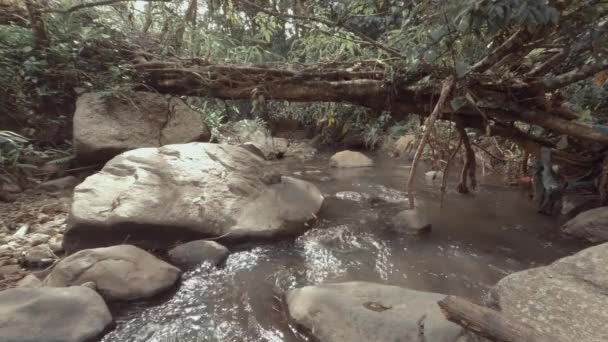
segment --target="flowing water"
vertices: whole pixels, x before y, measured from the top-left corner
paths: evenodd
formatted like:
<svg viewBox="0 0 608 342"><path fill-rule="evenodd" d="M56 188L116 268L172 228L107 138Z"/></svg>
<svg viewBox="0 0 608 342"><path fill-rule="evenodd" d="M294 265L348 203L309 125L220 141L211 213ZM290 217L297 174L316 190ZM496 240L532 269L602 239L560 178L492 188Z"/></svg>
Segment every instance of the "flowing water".
<svg viewBox="0 0 608 342"><path fill-rule="evenodd" d="M480 299L498 280L512 272L549 263L582 248L581 243L561 238L557 232L558 223L555 219L537 214L527 195L518 189L492 185L491 179L481 179L481 186L474 195L461 195L449 190L440 209L439 184L429 184L422 175L417 181L417 206L433 225L432 233L425 236L410 236L390 230L385 223L407 205L407 195L403 190L409 167L405 162L392 159L379 158L373 168L337 170L327 168L327 155L308 162L282 162L283 172L315 183L328 198L319 216L319 224L294 240L235 247L225 264L220 269L204 265L185 273L181 283L174 291L152 301L113 306L116 327L103 338L103 342L152 341L302 341L307 339L290 325L285 316L280 296L286 289L325 282L364 280ZM453 189L455 183L449 182L448 188Z"/></svg>

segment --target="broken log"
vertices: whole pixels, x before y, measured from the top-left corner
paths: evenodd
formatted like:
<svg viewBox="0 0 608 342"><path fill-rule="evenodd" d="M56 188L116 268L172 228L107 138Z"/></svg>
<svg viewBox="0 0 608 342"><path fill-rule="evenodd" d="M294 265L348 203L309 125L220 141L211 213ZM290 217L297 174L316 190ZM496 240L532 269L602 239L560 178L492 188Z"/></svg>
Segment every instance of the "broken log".
<svg viewBox="0 0 608 342"><path fill-rule="evenodd" d="M462 298L454 296L448 296L437 303L448 320L462 326L466 329L471 331L481 336L497 342L567 342L562 339L542 333L529 326L495 310L485 307L480 306Z"/></svg>
<svg viewBox="0 0 608 342"><path fill-rule="evenodd" d="M141 85L138 89L183 96L211 97L227 100L239 100L262 96L267 100L299 102L329 102L348 103L363 106L378 112L389 111L397 121L413 114L426 117L431 114L441 96L443 81L452 75L449 69L435 68L405 71L390 79L385 70L385 65L375 62L360 65L341 63L317 64L311 65L280 63L252 64L247 65L199 63L193 61L182 60L169 63L156 61L137 64L133 67ZM454 80L453 98L463 97L467 94L476 94L468 104L459 108L444 105L437 118L445 120L462 120L464 127L478 129L490 135L497 135L515 141L532 155L537 156L541 146L555 148L555 136L566 135L584 143L584 151L571 151L555 157L555 161L584 169L602 158L595 152L608 145L608 135L593 128L574 121L578 116L564 109L559 102L546 103L551 97L537 95L542 91L542 77L520 76L499 80L487 71L483 74L470 72L465 79ZM525 133L518 128L516 123L530 124L544 129L541 135ZM586 68L574 77L560 77L560 84L579 79L590 72Z"/></svg>

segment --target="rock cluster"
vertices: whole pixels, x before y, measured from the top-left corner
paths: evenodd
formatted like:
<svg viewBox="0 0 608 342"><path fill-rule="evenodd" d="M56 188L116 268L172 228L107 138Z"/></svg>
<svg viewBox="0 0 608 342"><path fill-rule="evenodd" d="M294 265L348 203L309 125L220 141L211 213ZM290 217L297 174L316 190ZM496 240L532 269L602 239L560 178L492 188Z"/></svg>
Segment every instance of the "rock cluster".
<svg viewBox="0 0 608 342"><path fill-rule="evenodd" d="M67 207L44 206L24 219L25 223L10 230L0 224L0 284L6 279L18 287L0 292L0 341L87 341L99 335L112 320L105 301L140 300L153 297L173 287L179 279L183 269L191 268L203 262L219 265L229 254L228 249L216 242L199 239L207 237L223 238L227 240L263 239L296 233L307 228L320 209L324 198L313 184L296 178L282 177L271 168L264 159L241 146L201 143L192 143L129 150L132 146L112 147L108 151L128 150L109 161L101 171L89 177L75 188L66 229ZM46 182L37 191L59 191L73 186L78 181L69 179ZM170 265L140 247L168 252ZM52 266L43 271L28 275L24 268L42 268ZM107 106L97 97L88 99L99 106ZM38 329L26 329L34 321Z"/></svg>

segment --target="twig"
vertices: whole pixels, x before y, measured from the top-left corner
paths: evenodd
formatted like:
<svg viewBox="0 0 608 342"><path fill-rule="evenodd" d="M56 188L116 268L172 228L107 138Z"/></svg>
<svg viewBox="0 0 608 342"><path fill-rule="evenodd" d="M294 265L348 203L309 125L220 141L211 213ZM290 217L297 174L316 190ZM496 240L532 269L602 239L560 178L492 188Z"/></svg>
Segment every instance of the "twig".
<svg viewBox="0 0 608 342"><path fill-rule="evenodd" d="M443 175L441 187L440 208L444 207L443 206L443 200L444 200L447 181L449 169L451 162L456 155L459 150L460 150L462 143L462 138L460 138L458 144L454 150L453 150L448 159L445 166L443 171Z"/></svg>
<svg viewBox="0 0 608 342"><path fill-rule="evenodd" d="M238 2L264 13L272 16L308 21L317 22L332 27L340 27L349 31L364 41L368 44L380 49L390 54L391 56L404 58L405 56L401 54L398 50L380 43L351 26L345 23L345 19L339 22L335 22L323 18L312 16L307 16L286 14L268 10L247 0L238 0Z"/></svg>
<svg viewBox="0 0 608 342"><path fill-rule="evenodd" d="M459 133L464 145L465 149L465 163L462 170L460 182L457 188L458 192L463 193L469 193L467 178L470 181L471 189L475 189L477 184L475 174L476 167L475 154L473 150L465 128L461 121L457 119L456 123L456 127Z"/></svg>
<svg viewBox="0 0 608 342"><path fill-rule="evenodd" d="M555 336L551 336L538 332L530 326L515 320L511 317L499 312L486 307L483 307L456 296L447 296L446 298L438 302L438 304L446 318L450 321L460 325L467 329L476 333L493 341L502 342L563 342L564 340Z"/></svg>
<svg viewBox="0 0 608 342"><path fill-rule="evenodd" d="M64 10L58 9L51 9L40 11L46 13L61 13L66 14L70 13L86 8L111 5L117 3L122 2L137 1L135 0L103 0L101 1L93 2L89 3L85 3L73 6L68 8ZM156 2L154 1L163 2L170 2L173 0L142 0L140 1Z"/></svg>
<svg viewBox="0 0 608 342"><path fill-rule="evenodd" d="M439 116L453 89L455 81L453 76L450 76L444 80L440 96L433 111L429 117L427 118L425 123L426 129L415 153L407 183L407 187L410 209L415 209L414 196L414 178L416 169L419 162L425 146L428 140L435 122Z"/></svg>

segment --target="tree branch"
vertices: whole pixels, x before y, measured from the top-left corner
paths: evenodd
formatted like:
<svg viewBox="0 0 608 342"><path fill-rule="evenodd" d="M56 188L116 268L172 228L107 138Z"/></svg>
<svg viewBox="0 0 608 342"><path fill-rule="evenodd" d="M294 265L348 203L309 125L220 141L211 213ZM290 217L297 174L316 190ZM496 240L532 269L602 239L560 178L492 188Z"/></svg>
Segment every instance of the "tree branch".
<svg viewBox="0 0 608 342"><path fill-rule="evenodd" d="M475 64L470 68L469 73L474 72L478 73L482 73L504 58L507 55L512 52L515 47L521 45L528 36L526 30L520 29L510 37L502 44L496 48L488 55Z"/></svg>
<svg viewBox="0 0 608 342"><path fill-rule="evenodd" d="M98 1L89 3L85 3L73 6L63 10L59 9L50 9L41 11L47 13L61 13L66 14L74 12L83 9L92 7L105 6L110 5L121 2L138 1L136 0L102 0ZM173 0L142 0L140 1L155 2L170 2Z"/></svg>
<svg viewBox="0 0 608 342"><path fill-rule="evenodd" d="M459 297L452 296L448 296L437 303L440 307L447 319L461 326L493 341L502 342L564 342L563 339L540 333L528 325L520 322L495 310L477 305Z"/></svg>
<svg viewBox="0 0 608 342"><path fill-rule="evenodd" d="M602 62L590 65L585 65L581 67L560 75L552 77L546 77L539 81L532 84L542 86L545 91L558 89L573 83L586 79L603 70L608 70L608 60Z"/></svg>
<svg viewBox="0 0 608 342"><path fill-rule="evenodd" d="M414 180L416 169L423 152L425 146L433 129L434 124L442 111L445 104L450 96L455 84L454 76L449 76L443 83L440 96L431 115L426 119L425 126L425 130L422 138L416 150L410 171L407 183L407 188L410 208L415 209L414 188Z"/></svg>
<svg viewBox="0 0 608 342"><path fill-rule="evenodd" d="M312 16L293 15L280 13L266 9L258 5L246 0L236 0L239 2L266 14L276 17L287 18L305 21L321 23L330 27L339 27L345 29L358 37L363 41L368 44L382 50L394 57L406 58L398 50L380 43L351 26L345 23L334 22L323 18Z"/></svg>

